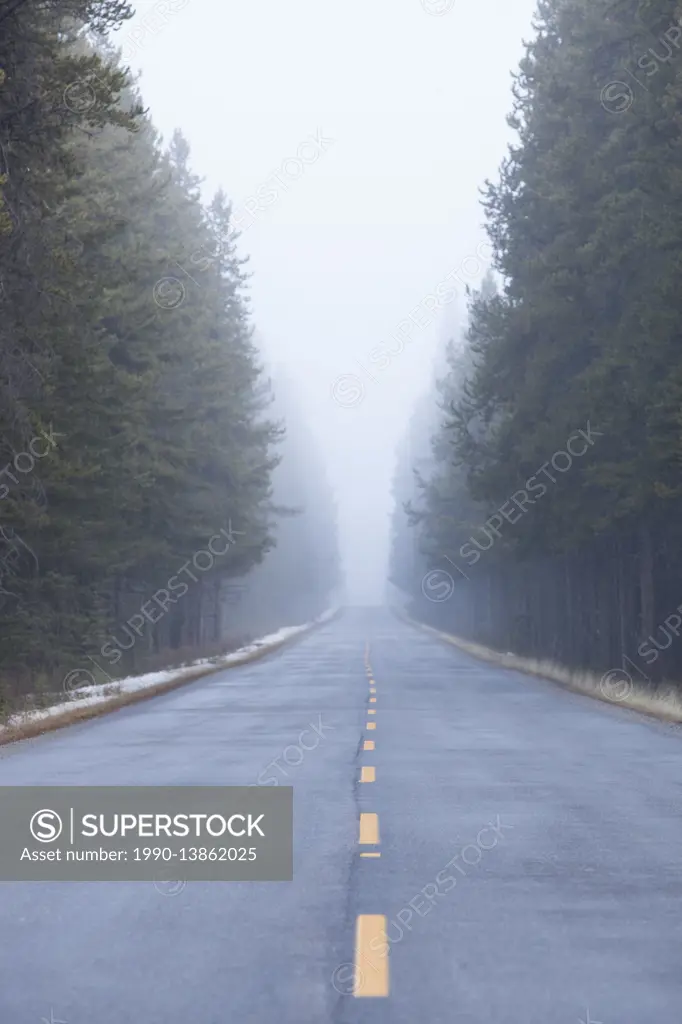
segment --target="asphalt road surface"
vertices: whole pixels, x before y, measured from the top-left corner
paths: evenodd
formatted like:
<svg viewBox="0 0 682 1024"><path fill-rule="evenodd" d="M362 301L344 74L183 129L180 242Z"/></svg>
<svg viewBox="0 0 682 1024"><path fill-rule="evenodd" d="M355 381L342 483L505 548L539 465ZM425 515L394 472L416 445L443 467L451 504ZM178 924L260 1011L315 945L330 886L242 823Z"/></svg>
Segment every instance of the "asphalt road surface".
<svg viewBox="0 0 682 1024"><path fill-rule="evenodd" d="M272 1024L409 1024L680 1024L682 1017L682 737L679 730L473 659L379 610L352 610L260 662L216 674L162 697L32 741L0 749L0 784L252 785L272 779L295 786L294 881L266 883L35 883L0 883L0 1023L5 1024Z"/></svg>

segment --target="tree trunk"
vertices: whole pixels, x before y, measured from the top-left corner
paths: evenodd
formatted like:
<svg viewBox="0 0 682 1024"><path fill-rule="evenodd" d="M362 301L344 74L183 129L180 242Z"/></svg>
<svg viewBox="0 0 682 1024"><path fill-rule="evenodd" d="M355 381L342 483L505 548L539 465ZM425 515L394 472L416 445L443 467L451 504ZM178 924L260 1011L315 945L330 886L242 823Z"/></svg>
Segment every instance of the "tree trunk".
<svg viewBox="0 0 682 1024"><path fill-rule="evenodd" d="M643 643L648 637L653 635L655 628L654 568L654 560L652 536L648 524L643 524L639 530L639 580L640 602L640 617L639 644ZM653 667L655 680L657 679L656 663Z"/></svg>

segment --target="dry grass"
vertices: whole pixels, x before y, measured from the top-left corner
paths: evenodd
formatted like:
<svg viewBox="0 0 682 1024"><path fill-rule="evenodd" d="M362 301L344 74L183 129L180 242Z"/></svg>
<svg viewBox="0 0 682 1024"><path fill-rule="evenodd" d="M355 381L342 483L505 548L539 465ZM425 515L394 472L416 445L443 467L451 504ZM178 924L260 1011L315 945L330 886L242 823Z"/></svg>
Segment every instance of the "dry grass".
<svg viewBox="0 0 682 1024"><path fill-rule="evenodd" d="M42 719L27 720L0 730L0 746L30 738L109 713L130 705L135 704L172 691L189 683L216 672L238 667L262 658L288 643L294 642L304 634L297 634L247 654L237 662L220 665L201 666L194 669L189 668L177 677L142 689L127 693L118 692L109 699L89 706L71 707L66 703L63 711Z"/></svg>
<svg viewBox="0 0 682 1024"><path fill-rule="evenodd" d="M583 694L610 704L631 709L668 722L682 723L682 693L672 682L652 692L626 678L619 672L614 683L606 680L606 673L600 677L594 673L573 670L554 662L523 657L510 653L505 653L468 641L438 630L411 618L403 612L397 612L400 618L481 660L554 682L572 691Z"/></svg>

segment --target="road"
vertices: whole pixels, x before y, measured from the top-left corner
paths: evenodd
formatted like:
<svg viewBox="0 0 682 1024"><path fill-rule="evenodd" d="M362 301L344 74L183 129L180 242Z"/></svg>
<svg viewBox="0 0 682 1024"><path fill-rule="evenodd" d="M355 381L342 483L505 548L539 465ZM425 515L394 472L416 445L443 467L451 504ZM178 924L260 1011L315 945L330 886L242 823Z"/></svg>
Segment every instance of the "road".
<svg viewBox="0 0 682 1024"><path fill-rule="evenodd" d="M682 1013L682 737L677 729L481 662L377 609L356 609L259 662L216 674L160 698L0 751L0 784L264 784L269 778L295 787L294 881L289 883L190 883L169 889L149 883L3 883L0 887L0 1021L4 1024L232 1024L359 1024L547 1024L679 1024Z"/></svg>

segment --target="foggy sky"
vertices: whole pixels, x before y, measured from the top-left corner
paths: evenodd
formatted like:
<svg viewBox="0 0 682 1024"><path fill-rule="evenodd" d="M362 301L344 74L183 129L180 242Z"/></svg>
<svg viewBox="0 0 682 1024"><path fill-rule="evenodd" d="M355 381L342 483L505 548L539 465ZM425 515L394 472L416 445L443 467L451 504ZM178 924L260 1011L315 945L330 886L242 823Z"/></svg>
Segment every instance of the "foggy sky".
<svg viewBox="0 0 682 1024"><path fill-rule="evenodd" d="M250 254L252 310L266 358L286 366L303 393L306 414L322 449L339 507L342 550L350 600L356 603L381 602L386 574L394 453L417 398L429 383L435 344L465 311L464 284L476 284L490 261L479 191L486 177L495 177L511 135L504 118L511 108L511 75L522 54L522 40L529 37L535 0L412 0L288 0L138 0L136 17L116 37L131 68L142 71L143 99L166 141L178 126L191 144L193 169L205 179L206 196L223 186L242 225L241 252ZM424 300L450 275L458 294L439 310ZM412 313L416 323L402 353L395 331Z"/></svg>

